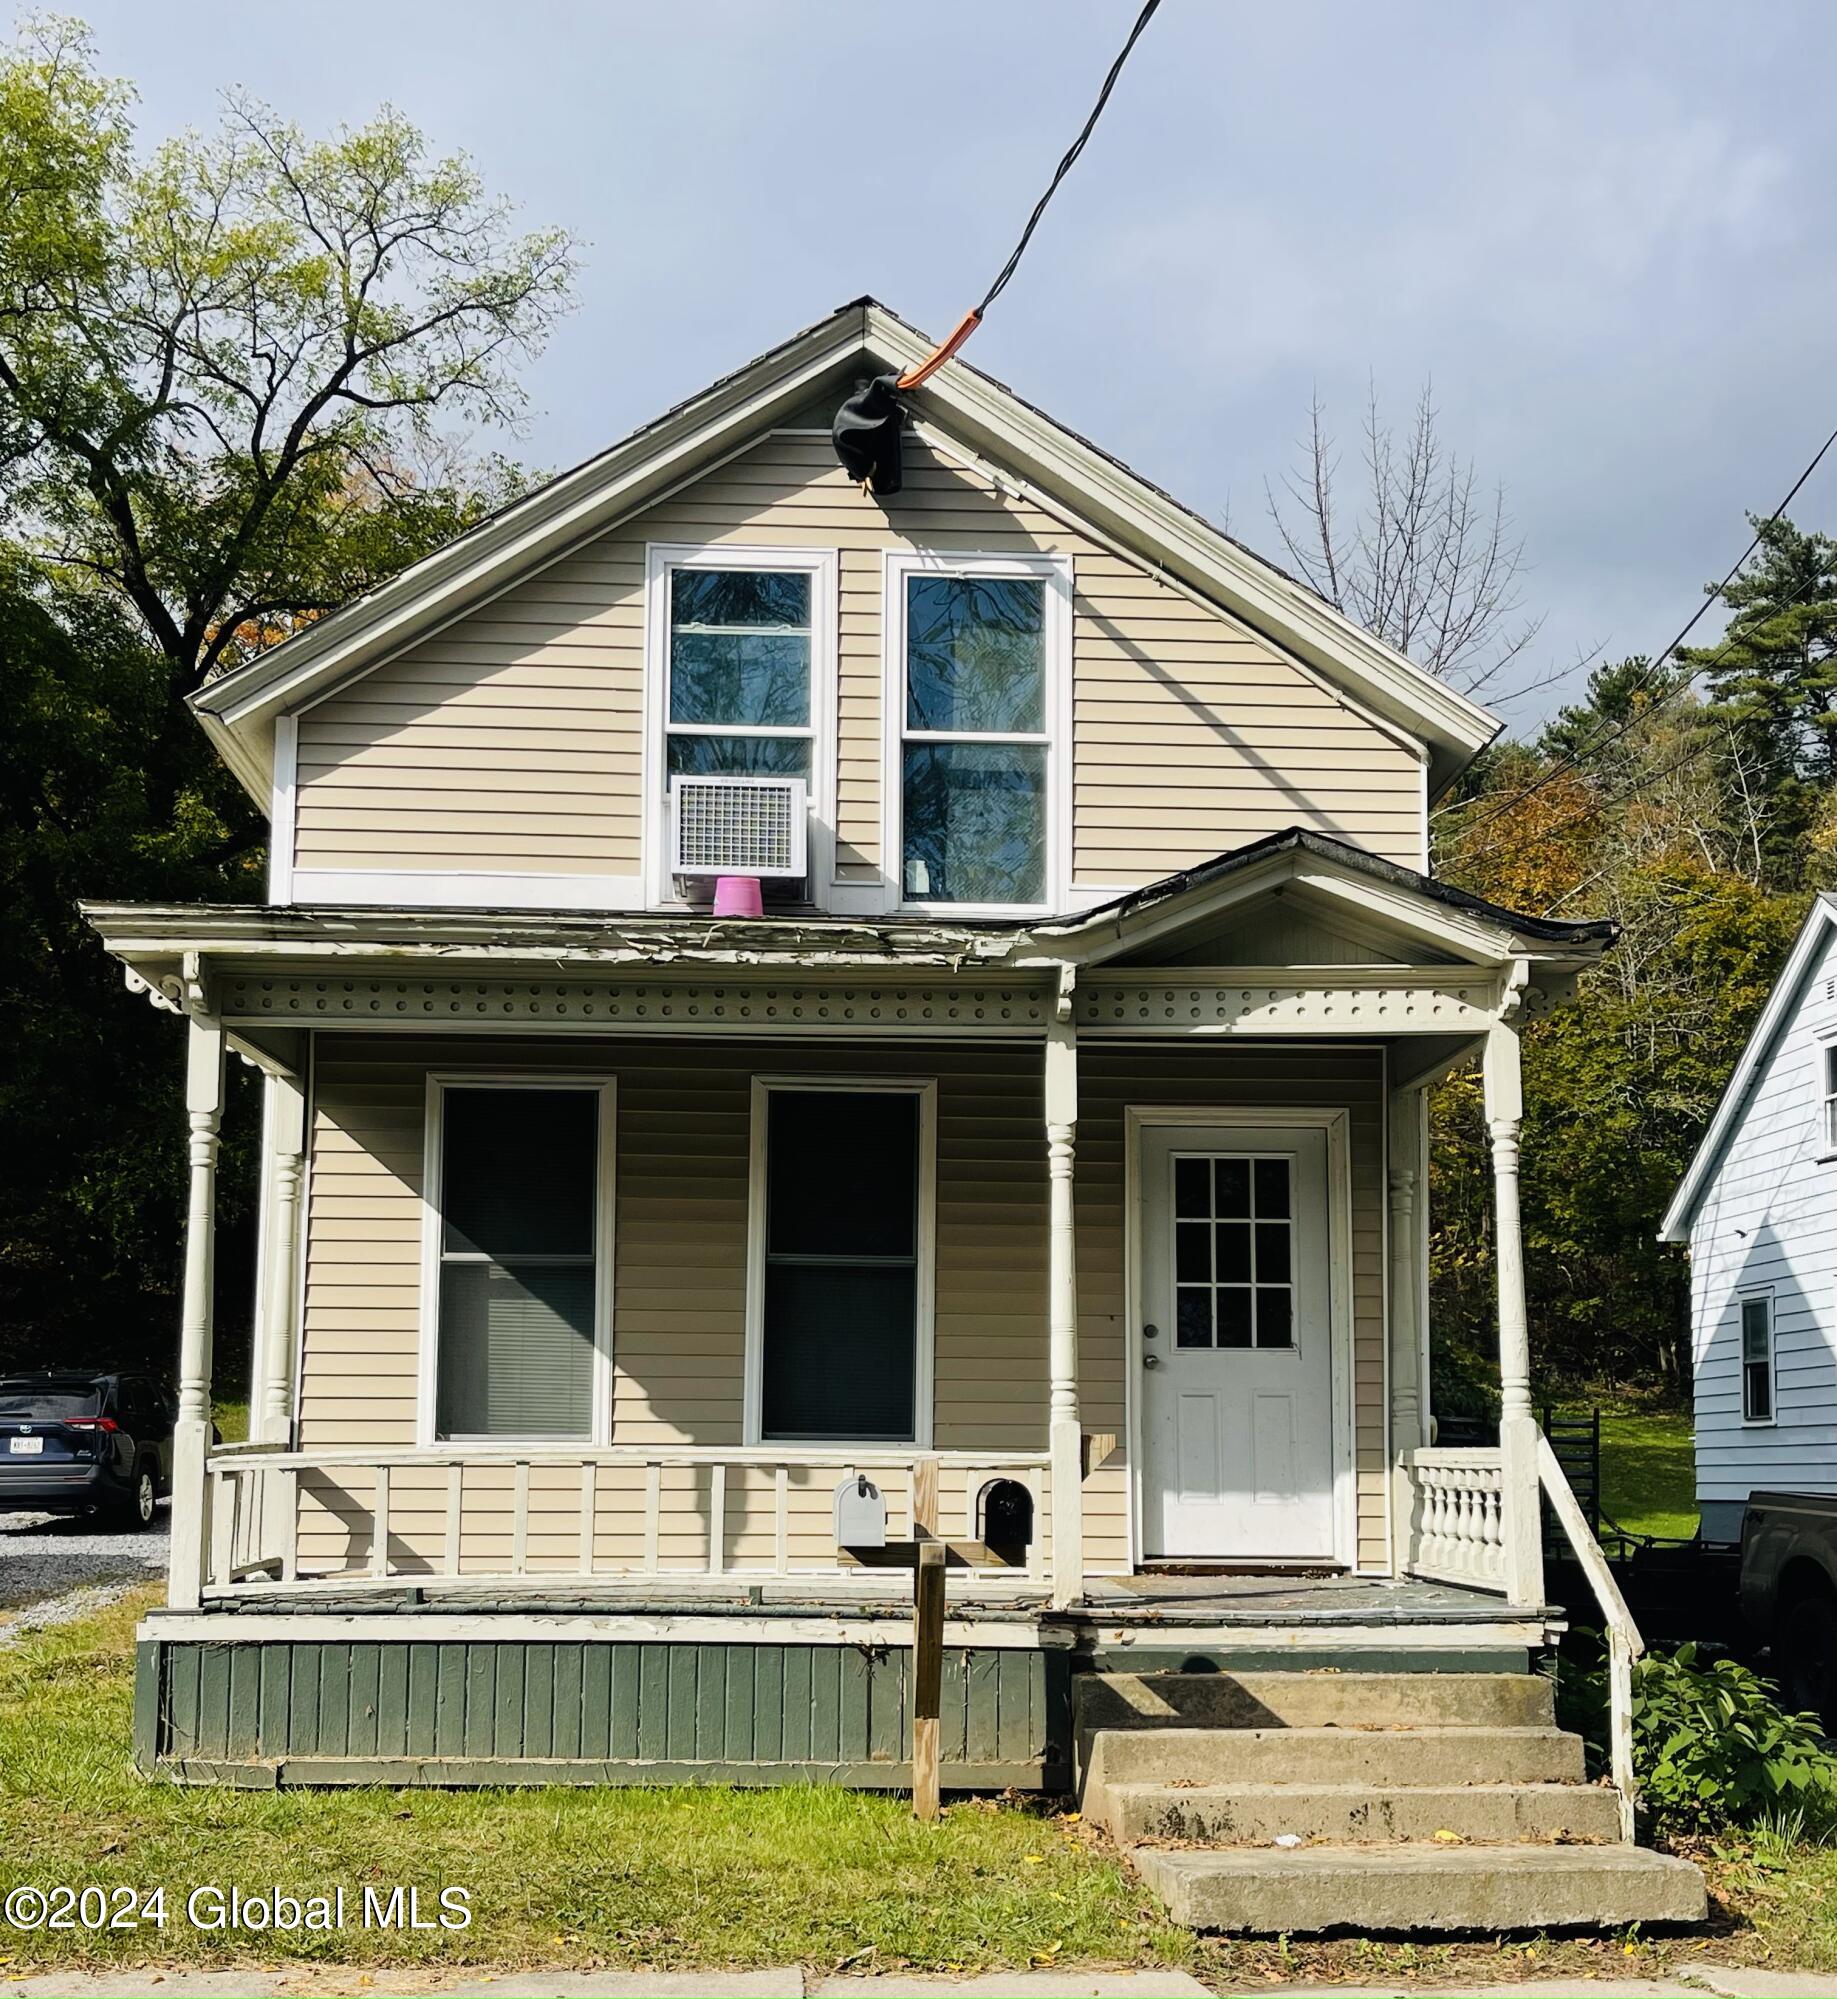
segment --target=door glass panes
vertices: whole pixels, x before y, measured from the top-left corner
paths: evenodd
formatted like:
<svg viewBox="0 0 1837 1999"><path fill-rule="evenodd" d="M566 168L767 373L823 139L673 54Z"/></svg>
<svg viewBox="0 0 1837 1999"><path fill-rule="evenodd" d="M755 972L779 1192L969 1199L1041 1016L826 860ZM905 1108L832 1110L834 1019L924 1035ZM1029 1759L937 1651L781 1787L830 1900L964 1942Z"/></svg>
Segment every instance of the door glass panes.
<svg viewBox="0 0 1837 1999"><path fill-rule="evenodd" d="M1183 1156L1174 1159L1174 1222L1175 1338L1181 1348L1288 1349L1295 1345L1293 1301L1294 1265L1293 1160L1285 1156Z"/></svg>

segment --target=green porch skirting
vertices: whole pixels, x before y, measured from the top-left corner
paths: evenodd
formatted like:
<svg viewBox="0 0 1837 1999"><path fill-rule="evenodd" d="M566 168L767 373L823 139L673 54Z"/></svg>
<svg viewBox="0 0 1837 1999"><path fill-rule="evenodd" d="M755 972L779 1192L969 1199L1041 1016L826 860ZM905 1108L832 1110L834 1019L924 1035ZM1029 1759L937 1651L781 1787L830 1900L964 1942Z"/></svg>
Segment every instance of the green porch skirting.
<svg viewBox="0 0 1837 1999"><path fill-rule="evenodd" d="M909 1782L910 1649L846 1644L481 1640L191 1641L150 1637L139 1643L135 1707L136 1762L148 1773L251 1786L359 1784L424 1785L825 1782L868 1788L904 1788ZM945 1787L1063 1789L1069 1784L1069 1659L1063 1651L955 1647L945 1652L942 1736Z"/></svg>

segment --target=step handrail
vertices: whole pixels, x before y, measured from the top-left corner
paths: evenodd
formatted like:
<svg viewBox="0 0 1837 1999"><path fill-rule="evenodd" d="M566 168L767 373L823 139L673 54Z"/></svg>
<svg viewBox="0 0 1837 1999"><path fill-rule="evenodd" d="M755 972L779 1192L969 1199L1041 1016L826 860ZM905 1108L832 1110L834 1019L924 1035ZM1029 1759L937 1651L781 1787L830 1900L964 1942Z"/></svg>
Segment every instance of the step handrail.
<svg viewBox="0 0 1837 1999"><path fill-rule="evenodd" d="M1632 1697L1632 1666L1645 1650L1637 1626L1554 1451L1540 1427L1537 1434L1537 1459L1540 1484L1592 1591L1606 1628L1609 1705L1609 1770L1619 1795L1622 1835L1627 1844L1633 1841L1638 1790L1633 1761Z"/></svg>

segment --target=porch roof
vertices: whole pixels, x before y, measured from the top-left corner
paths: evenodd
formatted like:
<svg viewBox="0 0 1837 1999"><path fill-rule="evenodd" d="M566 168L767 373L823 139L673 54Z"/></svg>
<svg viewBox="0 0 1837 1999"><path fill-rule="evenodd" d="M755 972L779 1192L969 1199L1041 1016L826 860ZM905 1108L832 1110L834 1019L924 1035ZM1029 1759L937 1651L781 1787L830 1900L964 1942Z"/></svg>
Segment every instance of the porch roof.
<svg viewBox="0 0 1837 1999"><path fill-rule="evenodd" d="M193 952L263 964L332 958L621 967L927 972L950 978L975 969L1002 972L1104 962L1123 955L1151 934L1159 939L1214 917L1239 896L1299 878L1417 928L1471 961L1498 963L1523 956L1574 968L1598 957L1616 935L1610 921L1569 922L1522 914L1322 834L1295 826L1063 919L929 919L907 914L875 920L808 913L756 919L721 919L687 912L491 910L430 907L365 908L228 904L81 904L82 913L110 951L136 967Z"/></svg>

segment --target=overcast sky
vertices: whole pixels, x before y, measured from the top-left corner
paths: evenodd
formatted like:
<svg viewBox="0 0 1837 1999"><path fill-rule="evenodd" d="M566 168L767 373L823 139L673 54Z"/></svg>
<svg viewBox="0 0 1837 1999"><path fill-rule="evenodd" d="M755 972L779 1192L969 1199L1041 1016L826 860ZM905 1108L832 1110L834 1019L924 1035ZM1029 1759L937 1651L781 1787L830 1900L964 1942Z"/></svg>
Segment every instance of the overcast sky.
<svg viewBox="0 0 1837 1999"><path fill-rule="evenodd" d="M1829 362L1837 319L1836 130L1837 10L1828 6L1330 4L1165 0L1100 128L968 357L1260 548L1274 552L1262 487L1288 466L1316 388L1354 453L1368 377L1400 418L1430 376L1449 439L1504 488L1528 548L1527 606L1545 615L1535 666L1656 648L1742 547L1744 509L1770 509L1837 416ZM366 0L278 4L65 0L96 29L104 66L136 82L147 137L213 121L220 88L244 84L314 130L396 103L445 148L465 148L533 223L565 224L585 245L580 307L532 374L535 414L518 451L540 465L570 464L850 297L867 292L940 334L986 288L1134 15L1137 0L605 0ZM1837 468L1827 465L1796 510L1807 525L1837 516Z"/></svg>

